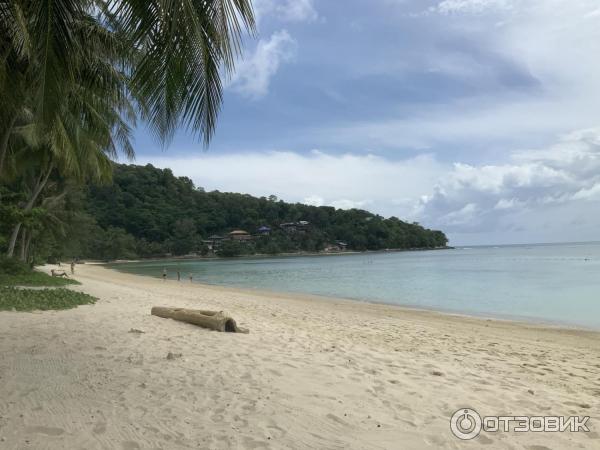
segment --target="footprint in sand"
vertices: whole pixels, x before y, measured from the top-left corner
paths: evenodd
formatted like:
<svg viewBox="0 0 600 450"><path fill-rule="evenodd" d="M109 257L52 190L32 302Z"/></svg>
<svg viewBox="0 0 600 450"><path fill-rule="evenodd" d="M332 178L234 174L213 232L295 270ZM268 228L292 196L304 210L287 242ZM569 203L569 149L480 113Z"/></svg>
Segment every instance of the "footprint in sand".
<svg viewBox="0 0 600 450"><path fill-rule="evenodd" d="M338 417L333 414L330 413L326 415L327 418L341 425L345 426L349 426L348 422L347 422L342 419Z"/></svg>
<svg viewBox="0 0 600 450"><path fill-rule="evenodd" d="M37 433L46 435L51 436L59 436L65 433L65 430L64 430L60 428L51 427L37 426L32 426L34 427L29 427L28 426L27 431L31 433Z"/></svg>
<svg viewBox="0 0 600 450"><path fill-rule="evenodd" d="M93 429L93 433L98 434L102 434L106 432L106 423L102 422L98 422L94 427Z"/></svg>
<svg viewBox="0 0 600 450"><path fill-rule="evenodd" d="M493 444L494 442L493 440L483 435L479 435L477 439L479 444L488 445Z"/></svg>

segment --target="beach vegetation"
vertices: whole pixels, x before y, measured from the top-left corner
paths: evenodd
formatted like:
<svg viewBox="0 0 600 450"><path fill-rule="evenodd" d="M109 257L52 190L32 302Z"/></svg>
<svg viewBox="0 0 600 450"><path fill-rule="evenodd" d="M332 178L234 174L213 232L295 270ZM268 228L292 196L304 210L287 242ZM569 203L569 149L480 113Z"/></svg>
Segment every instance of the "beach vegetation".
<svg viewBox="0 0 600 450"><path fill-rule="evenodd" d="M69 278L52 277L42 272L34 271L31 266L15 258L0 257L0 287L13 286L63 286L71 284L79 284L79 282Z"/></svg>
<svg viewBox="0 0 600 450"><path fill-rule="evenodd" d="M29 272L15 275L11 275L0 273L0 287L15 286L26 286L30 287L35 286L50 287L72 285L81 284L77 281L69 278L53 277L42 272L30 270Z"/></svg>
<svg viewBox="0 0 600 450"><path fill-rule="evenodd" d="M59 310L70 309L82 305L92 304L96 302L96 298L87 294L63 288L32 290L34 289L23 289L11 287L0 287L0 311L23 311L46 310Z"/></svg>

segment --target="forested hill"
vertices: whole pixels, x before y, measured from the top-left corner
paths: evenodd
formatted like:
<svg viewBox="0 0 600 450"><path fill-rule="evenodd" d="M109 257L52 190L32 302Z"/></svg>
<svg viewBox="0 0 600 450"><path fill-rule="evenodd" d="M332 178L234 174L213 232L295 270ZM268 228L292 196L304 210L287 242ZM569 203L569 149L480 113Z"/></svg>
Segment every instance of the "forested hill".
<svg viewBox="0 0 600 450"><path fill-rule="evenodd" d="M288 203L278 200L273 196L266 198L234 193L206 192L186 177L175 177L169 169L158 169L152 166L115 165L112 185L90 187L83 201L89 218L79 226L96 228L83 233L94 237L78 250L83 257L115 258L171 254L178 255L196 252L204 254L212 253L210 239L217 234L226 238L215 250L225 256L240 254L304 251L321 251L325 249L371 250L388 249L431 248L446 246L446 236L440 231L428 230L417 224L410 224L393 217L388 219L362 210L342 210L324 206L320 207ZM233 230L242 230L248 233L247 240L228 239L228 233ZM297 229L292 224L300 224Z"/></svg>

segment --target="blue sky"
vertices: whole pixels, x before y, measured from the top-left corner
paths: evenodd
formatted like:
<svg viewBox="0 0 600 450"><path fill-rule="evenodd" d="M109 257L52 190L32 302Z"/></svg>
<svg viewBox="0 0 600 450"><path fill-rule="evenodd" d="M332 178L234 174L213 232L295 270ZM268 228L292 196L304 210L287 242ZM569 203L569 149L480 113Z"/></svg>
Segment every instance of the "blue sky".
<svg viewBox="0 0 600 450"><path fill-rule="evenodd" d="M289 201L363 208L388 216L393 215L446 231L455 245L586 240L600 240L600 107L600 4L593 0L254 0L259 22L259 37L247 40L244 58L238 62L236 74L226 82L225 101L215 138L207 151L183 129L166 150L141 128L136 133L137 162L172 168L177 175L187 175L203 188L276 196Z"/></svg>

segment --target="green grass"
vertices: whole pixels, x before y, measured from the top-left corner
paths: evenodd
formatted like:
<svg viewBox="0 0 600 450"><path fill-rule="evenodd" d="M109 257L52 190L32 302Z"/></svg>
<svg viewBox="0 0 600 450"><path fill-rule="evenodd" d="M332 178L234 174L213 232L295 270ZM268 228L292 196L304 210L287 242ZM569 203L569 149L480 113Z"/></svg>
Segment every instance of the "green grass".
<svg viewBox="0 0 600 450"><path fill-rule="evenodd" d="M80 283L73 279L53 277L42 272L30 271L26 273L11 274L5 273L0 273L0 287L11 286L46 286L50 287L71 285Z"/></svg>
<svg viewBox="0 0 600 450"><path fill-rule="evenodd" d="M80 283L74 280L66 278L51 277L50 275L40 272L35 271L27 264L15 258L9 258L0 256L0 287L11 286L46 286L50 287L61 286Z"/></svg>
<svg viewBox="0 0 600 450"><path fill-rule="evenodd" d="M62 288L37 290L25 289L19 289L11 287L0 287L0 310L10 311L14 310L19 311L50 310L61 310L74 308L80 305L93 304L97 299L87 294Z"/></svg>
<svg viewBox="0 0 600 450"><path fill-rule="evenodd" d="M6 258L0 257L0 311L7 311L60 310L73 308L82 305L95 303L97 299L87 294L73 291L63 288L64 285L81 284L73 279L53 277L45 273L34 271L28 265L13 258ZM14 286L41 287L57 287L54 289L21 289Z"/></svg>

